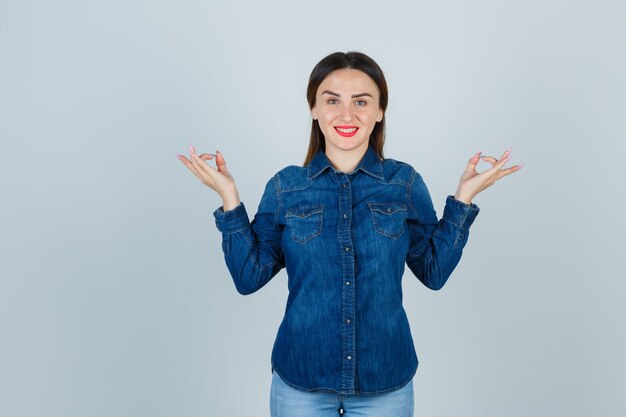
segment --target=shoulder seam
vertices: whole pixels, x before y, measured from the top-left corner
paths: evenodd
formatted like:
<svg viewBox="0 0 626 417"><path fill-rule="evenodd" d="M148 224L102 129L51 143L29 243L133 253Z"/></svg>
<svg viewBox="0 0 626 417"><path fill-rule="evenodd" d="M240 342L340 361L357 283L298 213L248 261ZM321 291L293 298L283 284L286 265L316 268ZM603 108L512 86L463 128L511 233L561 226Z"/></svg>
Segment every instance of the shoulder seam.
<svg viewBox="0 0 626 417"><path fill-rule="evenodd" d="M281 189L279 171L274 176L275 180L274 183L274 190L277 203L275 208L274 215L274 227L276 228L278 224L280 209L281 202L280 198L280 194L279 190Z"/></svg>
<svg viewBox="0 0 626 417"><path fill-rule="evenodd" d="M408 200L410 208L414 213L417 210L413 207L412 203L411 192L413 184L414 181L417 174L417 171L412 167L411 166L412 171L411 173L411 177L407 187Z"/></svg>

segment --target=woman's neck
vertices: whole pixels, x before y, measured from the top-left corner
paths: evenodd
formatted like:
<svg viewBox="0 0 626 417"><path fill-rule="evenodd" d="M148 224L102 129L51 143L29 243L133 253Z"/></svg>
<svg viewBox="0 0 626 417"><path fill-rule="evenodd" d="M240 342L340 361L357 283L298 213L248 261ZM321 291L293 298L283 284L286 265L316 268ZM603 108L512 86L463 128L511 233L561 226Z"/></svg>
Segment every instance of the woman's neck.
<svg viewBox="0 0 626 417"><path fill-rule="evenodd" d="M367 143L364 146L347 151L342 150L332 147L326 147L325 153L334 169L346 173L354 171L368 149Z"/></svg>

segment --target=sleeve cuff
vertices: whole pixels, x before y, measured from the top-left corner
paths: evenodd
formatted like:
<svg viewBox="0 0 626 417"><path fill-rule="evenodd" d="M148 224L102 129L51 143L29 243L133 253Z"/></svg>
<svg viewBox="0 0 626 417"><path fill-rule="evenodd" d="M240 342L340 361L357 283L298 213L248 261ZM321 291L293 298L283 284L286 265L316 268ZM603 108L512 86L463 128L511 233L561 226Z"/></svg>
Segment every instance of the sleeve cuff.
<svg viewBox="0 0 626 417"><path fill-rule="evenodd" d="M244 203L240 202L237 206L224 212L223 205L216 209L213 213L218 230L223 233L232 233L244 229L250 225L249 218Z"/></svg>
<svg viewBox="0 0 626 417"><path fill-rule="evenodd" d="M453 195L448 195L446 199L446 203L443 214L443 219L462 229L469 229L480 209L475 203L467 204L459 200L456 200Z"/></svg>

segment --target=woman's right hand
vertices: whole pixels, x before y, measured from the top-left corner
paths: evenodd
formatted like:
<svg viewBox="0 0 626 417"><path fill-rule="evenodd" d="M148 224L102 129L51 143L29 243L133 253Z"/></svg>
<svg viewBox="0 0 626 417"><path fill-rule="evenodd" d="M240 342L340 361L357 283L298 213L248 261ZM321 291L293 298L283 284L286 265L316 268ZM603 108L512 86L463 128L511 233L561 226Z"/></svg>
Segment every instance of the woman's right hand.
<svg viewBox="0 0 626 417"><path fill-rule="evenodd" d="M194 147L190 144L190 160L182 155L177 155L178 159L182 161L189 170L204 184L218 193L224 202L224 211L231 209L238 205L240 201L238 191L234 179L227 169L225 161L222 154L218 151L214 154L210 154L204 153L198 156ZM203 162L215 158L217 169L216 169Z"/></svg>

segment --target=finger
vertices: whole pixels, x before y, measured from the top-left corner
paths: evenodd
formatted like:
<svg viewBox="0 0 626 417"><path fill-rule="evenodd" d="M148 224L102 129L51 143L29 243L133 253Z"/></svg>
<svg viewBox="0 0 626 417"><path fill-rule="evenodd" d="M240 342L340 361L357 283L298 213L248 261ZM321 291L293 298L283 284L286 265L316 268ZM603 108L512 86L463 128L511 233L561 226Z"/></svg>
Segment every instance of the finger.
<svg viewBox="0 0 626 417"><path fill-rule="evenodd" d="M194 147L190 143L189 149L190 153L190 157L191 163L198 175L200 180L203 182L212 183L212 176L211 171L215 172L215 169L211 167L204 163L204 161L199 158Z"/></svg>
<svg viewBox="0 0 626 417"><path fill-rule="evenodd" d="M524 165L523 164L519 165L519 164L512 167L505 169L499 171L496 177L496 180L515 172L520 170Z"/></svg>
<svg viewBox="0 0 626 417"><path fill-rule="evenodd" d="M202 176L200 174L193 165L192 162L182 155L179 155L179 160L181 160L186 167L201 181L203 180Z"/></svg>
<svg viewBox="0 0 626 417"><path fill-rule="evenodd" d="M505 157L506 156L511 154L512 150L512 145L510 148L504 151L502 156L501 158Z"/></svg>
<svg viewBox="0 0 626 417"><path fill-rule="evenodd" d="M216 153L216 164L219 172L228 172L225 160L223 156L219 150L217 150Z"/></svg>
<svg viewBox="0 0 626 417"><path fill-rule="evenodd" d="M211 171L215 172L215 169L206 164L195 152L191 154L191 160L193 165L198 171L202 176L203 174L206 179L212 178L212 174Z"/></svg>
<svg viewBox="0 0 626 417"><path fill-rule="evenodd" d="M483 152L479 152L475 154L470 158L466 167L466 171L469 171L476 172L476 166L480 160L480 154Z"/></svg>
<svg viewBox="0 0 626 417"><path fill-rule="evenodd" d="M511 149L505 150L502 155L500 159L509 158L510 158L512 150L512 147Z"/></svg>
<svg viewBox="0 0 626 417"><path fill-rule="evenodd" d="M494 177L508 161L510 159L510 155L506 153L509 151L507 151L502 158L498 160L494 158L493 159L498 162L495 163L491 162L489 163L492 163L492 167L479 174L483 174L487 176Z"/></svg>
<svg viewBox="0 0 626 417"><path fill-rule="evenodd" d="M195 156L197 157L195 148L191 145L189 147L189 157L192 165L196 171L200 174L205 171L200 167L200 166L198 162L194 157Z"/></svg>
<svg viewBox="0 0 626 417"><path fill-rule="evenodd" d="M494 170L498 170L498 171L510 160L511 156L511 152L512 151L508 150L503 153L501 159L490 169Z"/></svg>
<svg viewBox="0 0 626 417"><path fill-rule="evenodd" d="M498 160L496 158L489 156L481 156L481 159L486 162L493 164L497 163Z"/></svg>
<svg viewBox="0 0 626 417"><path fill-rule="evenodd" d="M215 154L208 153L204 153L198 156L198 157L201 161L205 162L207 161L215 158ZM203 163L201 163L200 166L205 166L211 170L209 171L216 172L216 169L207 164Z"/></svg>
<svg viewBox="0 0 626 417"><path fill-rule="evenodd" d="M204 153L200 155L199 154L199 158L203 160L203 161L210 160L214 158L215 158L215 154L208 153Z"/></svg>

